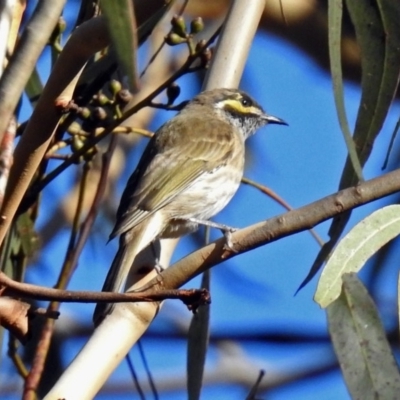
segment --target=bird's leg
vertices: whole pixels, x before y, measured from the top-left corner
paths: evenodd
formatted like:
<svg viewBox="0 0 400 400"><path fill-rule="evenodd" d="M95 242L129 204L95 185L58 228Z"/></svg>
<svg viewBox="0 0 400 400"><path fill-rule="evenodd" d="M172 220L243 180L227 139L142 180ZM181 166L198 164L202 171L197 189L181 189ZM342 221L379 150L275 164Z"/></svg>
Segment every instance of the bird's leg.
<svg viewBox="0 0 400 400"><path fill-rule="evenodd" d="M159 274L164 270L164 267L161 265L159 257L160 255L160 246L159 242L155 241L152 241L150 245L151 252L153 253L153 256L155 264L154 267L158 275Z"/></svg>
<svg viewBox="0 0 400 400"><path fill-rule="evenodd" d="M237 251L234 247L233 243L232 242L232 232L235 232L237 229L224 224L222 224L207 220L202 220L194 218L189 218L188 221L202 225L221 230L225 238L226 243L225 244L226 248L231 251L235 253L237 253Z"/></svg>

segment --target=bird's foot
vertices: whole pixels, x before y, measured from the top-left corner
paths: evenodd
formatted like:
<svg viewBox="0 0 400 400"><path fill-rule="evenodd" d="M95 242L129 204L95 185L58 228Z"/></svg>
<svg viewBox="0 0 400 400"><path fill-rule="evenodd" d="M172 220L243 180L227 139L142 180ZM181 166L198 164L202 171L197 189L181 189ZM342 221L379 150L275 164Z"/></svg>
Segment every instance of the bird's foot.
<svg viewBox="0 0 400 400"><path fill-rule="evenodd" d="M221 230L225 238L224 250L226 250L234 253L238 253L238 250L236 250L232 241L232 233L236 231L238 229L230 227L226 227L223 229L222 227Z"/></svg>
<svg viewBox="0 0 400 400"><path fill-rule="evenodd" d="M225 238L226 244L225 242L224 248L225 250L236 253L238 252L234 247L232 240L232 233L236 231L237 229L224 224L218 223L212 221L206 220L202 220L194 218L190 218L189 221L200 225L207 226L213 228L219 229L223 234Z"/></svg>

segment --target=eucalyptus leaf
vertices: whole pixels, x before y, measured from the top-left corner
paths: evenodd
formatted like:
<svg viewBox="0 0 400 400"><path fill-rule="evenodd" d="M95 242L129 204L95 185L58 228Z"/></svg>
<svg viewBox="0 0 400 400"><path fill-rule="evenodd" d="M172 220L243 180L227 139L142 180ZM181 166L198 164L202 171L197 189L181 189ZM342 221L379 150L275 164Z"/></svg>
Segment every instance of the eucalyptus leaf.
<svg viewBox="0 0 400 400"><path fill-rule="evenodd" d="M320 277L314 299L321 307L326 307L339 297L342 284L342 276L346 273L359 271L368 259L390 240L399 235L400 231L400 205L390 205L379 210L373 213L356 225L341 241L329 259Z"/></svg>
<svg viewBox="0 0 400 400"><path fill-rule="evenodd" d="M400 2L389 0L377 0L377 4L381 15L383 26L383 36L378 36L375 40L378 45L384 37L385 41L383 71L382 78L380 83L378 96L375 108L373 110L373 118L369 128L368 134L361 153L361 158L363 159L368 157L371 151L373 142L381 129L398 88L400 73L400 48L399 44L400 38L400 26L399 22L400 14ZM371 43L366 43L367 47ZM371 79L369 74L368 79Z"/></svg>
<svg viewBox="0 0 400 400"><path fill-rule="evenodd" d="M127 74L129 82L130 90L134 91L138 88L137 75L137 63L136 59L137 49L137 30L133 7L132 0L101 0L101 7L106 19L112 42L119 61L125 73Z"/></svg>
<svg viewBox="0 0 400 400"><path fill-rule="evenodd" d="M358 279L355 274L346 274L343 278L343 290L339 298L328 307L327 311L329 330L337 357L349 391L353 399L371 400L382 399L399 399L400 387L400 375L383 327L374 303L363 284Z"/></svg>
<svg viewBox="0 0 400 400"><path fill-rule="evenodd" d="M328 4L328 17L329 21L328 25L329 31L329 47L330 63L333 86L334 96L339 122L346 144L350 159L354 170L359 180L363 180L362 168L350 130L347 119L344 101L343 78L342 74L341 51L341 38L343 11L343 0L330 0Z"/></svg>
<svg viewBox="0 0 400 400"><path fill-rule="evenodd" d="M384 71L385 49L386 45L384 39L384 28L382 18L377 5L376 1L354 0L346 0L346 5L355 29L356 38L360 48L362 71L362 77L361 86L362 92L354 133L354 139L357 143L360 151L360 159L363 166L371 153L361 152L368 143L370 151L373 141L379 132L380 126L372 127L372 123L375 118ZM355 177L347 167L348 180L345 185L357 183Z"/></svg>

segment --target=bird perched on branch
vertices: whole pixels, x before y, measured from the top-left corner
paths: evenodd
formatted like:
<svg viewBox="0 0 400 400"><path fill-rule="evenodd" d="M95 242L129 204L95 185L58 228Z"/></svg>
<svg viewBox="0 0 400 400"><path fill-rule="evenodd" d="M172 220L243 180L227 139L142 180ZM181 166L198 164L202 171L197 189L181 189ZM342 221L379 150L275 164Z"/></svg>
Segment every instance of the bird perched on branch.
<svg viewBox="0 0 400 400"><path fill-rule="evenodd" d="M195 97L175 116L160 128L149 142L123 193L117 213L116 223L109 240L119 236L119 248L104 283L103 290L114 292L121 291L136 255L156 239L178 237L193 231L201 224L219 228L226 232L229 240L229 228L208 220L224 208L238 189L244 170L245 142L257 129L267 124L286 124L283 120L269 115L247 94L237 89L217 89L203 92ZM97 304L93 320L97 323L114 308L112 304Z"/></svg>

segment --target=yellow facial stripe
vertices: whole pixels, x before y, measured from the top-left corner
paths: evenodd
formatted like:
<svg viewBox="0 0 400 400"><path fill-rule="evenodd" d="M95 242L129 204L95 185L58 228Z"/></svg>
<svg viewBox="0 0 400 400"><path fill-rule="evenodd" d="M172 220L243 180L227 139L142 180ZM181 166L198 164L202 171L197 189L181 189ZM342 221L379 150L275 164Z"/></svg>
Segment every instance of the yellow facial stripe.
<svg viewBox="0 0 400 400"><path fill-rule="evenodd" d="M260 109L254 106L243 106L240 100L242 99L235 100L237 99L228 99L220 102L220 108L225 108L223 107L227 106L236 111L237 113L242 114L260 114Z"/></svg>

